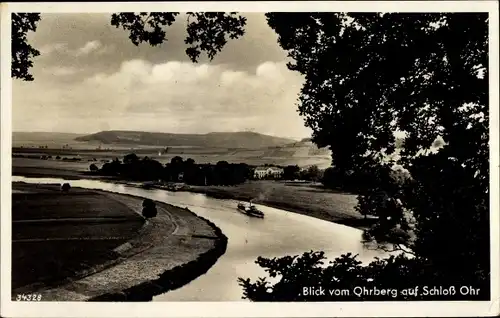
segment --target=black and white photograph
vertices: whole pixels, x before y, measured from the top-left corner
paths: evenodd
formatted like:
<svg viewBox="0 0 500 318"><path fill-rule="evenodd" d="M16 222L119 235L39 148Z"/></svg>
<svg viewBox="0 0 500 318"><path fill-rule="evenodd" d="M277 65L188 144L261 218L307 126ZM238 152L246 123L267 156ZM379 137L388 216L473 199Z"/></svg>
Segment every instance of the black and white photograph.
<svg viewBox="0 0 500 318"><path fill-rule="evenodd" d="M495 316L500 314L499 273L498 4L492 1L358 2L245 2L100 3L2 3L2 214L2 317L36 317L169 316L253 317L348 316Z"/></svg>

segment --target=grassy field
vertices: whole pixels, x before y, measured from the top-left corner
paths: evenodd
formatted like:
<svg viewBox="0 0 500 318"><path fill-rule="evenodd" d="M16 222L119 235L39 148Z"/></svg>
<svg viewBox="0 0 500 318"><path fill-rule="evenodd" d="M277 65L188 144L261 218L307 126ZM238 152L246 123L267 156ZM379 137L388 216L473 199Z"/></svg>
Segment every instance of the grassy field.
<svg viewBox="0 0 500 318"><path fill-rule="evenodd" d="M12 289L36 283L48 285L55 285L64 279L90 267L115 259L118 255L112 250L136 235L143 223L142 218L135 212L115 198L104 194L100 192L80 189L71 189L69 193L61 193L58 186L44 185L32 185L13 182L12 210Z"/></svg>

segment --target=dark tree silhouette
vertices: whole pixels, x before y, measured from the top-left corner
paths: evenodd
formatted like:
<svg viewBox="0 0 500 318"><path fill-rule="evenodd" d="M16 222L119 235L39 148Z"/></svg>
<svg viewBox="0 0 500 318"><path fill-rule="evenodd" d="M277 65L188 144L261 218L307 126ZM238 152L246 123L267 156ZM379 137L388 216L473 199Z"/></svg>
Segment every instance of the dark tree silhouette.
<svg viewBox="0 0 500 318"><path fill-rule="evenodd" d="M34 81L33 75L29 74L29 68L33 67L33 62L32 58L40 55L40 52L27 43L27 35L29 31L35 32L37 28L37 24L40 19L40 13L12 13L12 36L11 47L12 55L11 76L14 78L21 79L27 81Z"/></svg>
<svg viewBox="0 0 500 318"><path fill-rule="evenodd" d="M123 163L127 164L130 163L135 163L139 161L139 157L134 153L130 153L132 154L125 155L123 161Z"/></svg>
<svg viewBox="0 0 500 318"><path fill-rule="evenodd" d="M163 27L172 25L175 20L175 17L180 13L172 12L163 13L159 12L145 12L137 13L130 12L126 13L118 13L112 14L111 21L111 25L116 26L117 28L121 27L130 33L129 39L137 46L144 41L152 46L154 46L161 44L166 40L167 42L166 33Z"/></svg>
<svg viewBox="0 0 500 318"><path fill-rule="evenodd" d="M89 170L93 172L98 171L99 169L96 164L92 164L89 166Z"/></svg>
<svg viewBox="0 0 500 318"><path fill-rule="evenodd" d="M72 188L71 187L69 183L65 183L61 185L61 191L64 192L70 192L68 191Z"/></svg>
<svg viewBox="0 0 500 318"><path fill-rule="evenodd" d="M142 215L146 218L152 218L157 216L157 213L156 204L153 200L149 199L145 199L143 202L142 207L143 205Z"/></svg>
<svg viewBox="0 0 500 318"><path fill-rule="evenodd" d="M308 126L313 129L313 141L321 147L331 148L334 168L326 174L330 178L333 172L350 180L360 194L358 208L361 213L377 215L379 222L363 236L368 241L396 243L394 248L410 252L415 258L401 258L389 265L353 269L355 273L365 276L368 269L377 268L378 285L404 287L420 284L451 284L458 281L481 288L481 300L489 297L489 223L488 72L488 15L481 13L422 14L376 13L334 14L330 13L292 14L268 13L268 23L279 35L278 41L292 59L288 67L303 74L306 79L299 101L299 111ZM267 286L273 291L261 289L266 280L251 283L247 280L240 281L249 299L264 300L274 297L290 300L298 294L285 292L281 285L299 283L298 273L280 260L272 266L271 277L277 272L283 276L279 283ZM395 179L390 167L394 162L383 163L381 155L393 153L396 144L395 129L405 133L404 143L399 142L401 164L409 170L410 178ZM438 136L446 143L438 153L421 154L421 150L430 148ZM401 271L408 273L403 280L392 284L383 273L394 275ZM338 275L325 286L338 287ZM308 265L307 275L313 275L316 267ZM270 260L260 260L261 266L268 267ZM331 268L341 265L336 261Z"/></svg>
<svg viewBox="0 0 500 318"><path fill-rule="evenodd" d="M186 53L193 62L197 62L201 52L205 52L210 60L213 60L217 53L220 52L227 42L226 34L231 39L237 39L244 34L244 27L246 24L246 18L239 15L235 12L225 13L227 12L206 12L200 13L192 12L188 12L188 24L187 29L188 35L184 43L191 45L186 49Z"/></svg>
<svg viewBox="0 0 500 318"><path fill-rule="evenodd" d="M300 167L297 165L289 165L285 167L284 168L283 175L283 179L288 180L294 180L298 178L299 178Z"/></svg>
<svg viewBox="0 0 500 318"><path fill-rule="evenodd" d="M182 165L184 161L183 162L183 158L179 156L176 156L172 158L170 163L173 165Z"/></svg>

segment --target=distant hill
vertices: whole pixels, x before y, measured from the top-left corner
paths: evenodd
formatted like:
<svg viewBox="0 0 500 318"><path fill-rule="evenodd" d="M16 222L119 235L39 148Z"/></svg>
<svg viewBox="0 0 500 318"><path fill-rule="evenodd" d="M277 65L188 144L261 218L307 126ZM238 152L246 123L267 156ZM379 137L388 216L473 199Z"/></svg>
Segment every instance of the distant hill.
<svg viewBox="0 0 500 318"><path fill-rule="evenodd" d="M81 142L99 142L103 144L122 144L133 145L156 146L164 147L171 146L199 147L208 148L241 148L252 149L265 147L280 146L292 143L297 141L292 139L277 137L251 132L216 132L204 134L184 134L164 133L133 131L102 131L97 133L78 137L74 140Z"/></svg>

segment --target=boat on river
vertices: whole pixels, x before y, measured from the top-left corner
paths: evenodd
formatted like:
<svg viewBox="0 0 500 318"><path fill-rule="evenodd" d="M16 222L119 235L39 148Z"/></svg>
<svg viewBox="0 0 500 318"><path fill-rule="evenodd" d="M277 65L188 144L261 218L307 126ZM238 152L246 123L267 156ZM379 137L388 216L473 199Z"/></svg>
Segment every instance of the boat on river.
<svg viewBox="0 0 500 318"><path fill-rule="evenodd" d="M240 202L241 203L238 203L237 207L239 211L249 216L261 218L264 218L264 214L263 212L259 210L258 210L250 201L248 205L246 205Z"/></svg>

